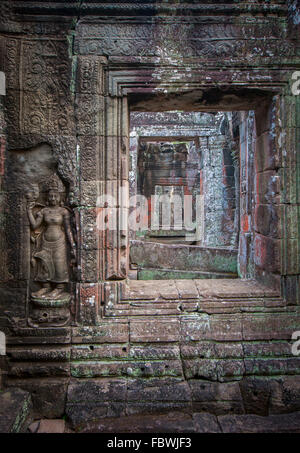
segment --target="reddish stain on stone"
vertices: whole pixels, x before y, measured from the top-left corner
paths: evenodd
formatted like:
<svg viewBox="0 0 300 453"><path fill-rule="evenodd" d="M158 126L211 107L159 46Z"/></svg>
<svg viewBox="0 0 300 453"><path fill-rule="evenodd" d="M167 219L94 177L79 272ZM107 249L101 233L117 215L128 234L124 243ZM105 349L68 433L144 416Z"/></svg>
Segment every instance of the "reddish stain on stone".
<svg viewBox="0 0 300 453"><path fill-rule="evenodd" d="M249 232L249 217L248 215L244 215L243 217L242 215L241 222L241 227L243 232L245 233Z"/></svg>

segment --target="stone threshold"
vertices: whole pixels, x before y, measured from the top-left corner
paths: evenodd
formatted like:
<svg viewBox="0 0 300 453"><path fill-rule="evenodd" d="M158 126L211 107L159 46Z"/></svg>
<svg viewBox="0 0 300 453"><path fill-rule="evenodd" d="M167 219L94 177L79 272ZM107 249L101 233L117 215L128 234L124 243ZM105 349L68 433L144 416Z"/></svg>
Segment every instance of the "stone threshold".
<svg viewBox="0 0 300 453"><path fill-rule="evenodd" d="M254 280L240 279L180 279L178 280L148 280L144 281L140 280L129 280L122 289L121 300L124 301L145 300L158 301L187 300L191 299L203 301L213 299L243 299L272 298L280 298L280 293L279 289L270 288L261 284Z"/></svg>
<svg viewBox="0 0 300 453"><path fill-rule="evenodd" d="M190 313L234 313L250 311L287 311L286 301L281 298L280 291L263 285L254 280L238 279L192 279L182 280L156 280L138 281L130 280L121 286L120 299L112 308L104 307L104 317L143 316L162 316L167 315L172 316L184 315Z"/></svg>

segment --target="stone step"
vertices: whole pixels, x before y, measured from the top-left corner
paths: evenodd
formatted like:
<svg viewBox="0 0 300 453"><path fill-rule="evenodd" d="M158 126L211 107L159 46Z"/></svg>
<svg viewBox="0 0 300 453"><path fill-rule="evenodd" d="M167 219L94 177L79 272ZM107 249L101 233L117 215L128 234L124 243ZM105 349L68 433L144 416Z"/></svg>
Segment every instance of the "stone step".
<svg viewBox="0 0 300 453"><path fill-rule="evenodd" d="M236 249L228 247L207 247L187 245L172 245L153 242L146 242L133 239L130 243L130 260L138 269L143 268L164 269L203 272L230 273L237 274L237 256L238 252Z"/></svg>
<svg viewBox="0 0 300 453"><path fill-rule="evenodd" d="M0 393L0 433L15 433L26 432L27 427L31 421L32 413L32 403L30 393L18 388L11 388L8 390L6 390Z"/></svg>
<svg viewBox="0 0 300 453"><path fill-rule="evenodd" d="M136 280L159 280L182 279L211 279L238 278L238 273L222 272L224 273L218 272L190 271L167 269L143 268L138 268Z"/></svg>

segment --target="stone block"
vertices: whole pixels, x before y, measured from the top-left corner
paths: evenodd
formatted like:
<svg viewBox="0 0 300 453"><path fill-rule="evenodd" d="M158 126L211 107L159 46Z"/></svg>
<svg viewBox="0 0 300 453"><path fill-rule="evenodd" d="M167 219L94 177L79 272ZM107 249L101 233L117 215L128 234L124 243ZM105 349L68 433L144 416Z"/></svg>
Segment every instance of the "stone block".
<svg viewBox="0 0 300 453"><path fill-rule="evenodd" d="M94 284L101 280L101 275L100 264L99 262L101 258L101 253L98 249L87 250L82 248L78 250L78 279L84 287L90 282ZM84 300L84 295L82 295L82 300Z"/></svg>
<svg viewBox="0 0 300 453"><path fill-rule="evenodd" d="M191 398L191 392L188 383L179 379L171 378L166 378L158 379L152 378L154 379L146 379L128 380L127 398L129 403L136 402L164 402L188 402Z"/></svg>
<svg viewBox="0 0 300 453"><path fill-rule="evenodd" d="M217 415L225 414L229 412L240 414L244 413L244 409L243 402L238 382L223 383L215 382L211 382L204 380L200 380L190 380L189 383L192 393L193 411L208 411Z"/></svg>
<svg viewBox="0 0 300 453"><path fill-rule="evenodd" d="M136 264L141 268L164 269L174 269L188 271L194 271L236 273L236 265L237 251L233 249L220 249L220 248L173 244L174 245L146 242L138 240L132 240L130 243L130 252L131 262Z"/></svg>
<svg viewBox="0 0 300 453"><path fill-rule="evenodd" d="M198 316L185 317L181 318L180 323L180 331L181 341L183 342L198 341L205 340L210 338L210 317L206 314L202 314Z"/></svg>
<svg viewBox="0 0 300 453"><path fill-rule="evenodd" d="M293 357L295 358L282 358L270 359L266 358L250 359L244 359L245 369L245 375L259 375L270 376L274 375L297 374L300 372L300 358Z"/></svg>
<svg viewBox="0 0 300 453"><path fill-rule="evenodd" d="M208 358L215 358L216 356L216 351L215 346L216 346L213 342L209 342L203 341L202 342L183 344L180 347L181 353L181 357L185 359Z"/></svg>
<svg viewBox="0 0 300 453"><path fill-rule="evenodd" d="M244 355L244 345L238 342L232 343L219 342L221 343L216 343L214 344L215 352L215 356L219 358L242 358Z"/></svg>
<svg viewBox="0 0 300 453"><path fill-rule="evenodd" d="M272 204L266 205L258 205L255 207L254 220L255 230L259 233L264 236L275 238L277 239L282 237L281 220L281 211L280 207Z"/></svg>
<svg viewBox="0 0 300 453"><path fill-rule="evenodd" d="M79 380L69 383L66 407L66 415L74 428L86 422L112 416L116 417L125 416L126 381L118 379L102 379L98 380L92 379L86 380Z"/></svg>
<svg viewBox="0 0 300 453"><path fill-rule="evenodd" d="M127 322L107 322L103 321L99 326L95 327L88 326L76 327L72 328L72 342L77 344L84 343L92 344L111 343L127 343L129 340L129 330Z"/></svg>
<svg viewBox="0 0 300 453"><path fill-rule="evenodd" d="M114 96L116 97L105 97L106 120L105 122L106 132L107 136L113 137L117 137L121 134L125 137L129 137L128 125L129 125L128 113L128 108L126 104L127 100L125 97L121 98ZM122 115L120 114L123 107Z"/></svg>
<svg viewBox="0 0 300 453"><path fill-rule="evenodd" d="M39 418L43 417L50 418L60 418L64 415L65 409L65 403L69 378L55 378L47 377L47 379L42 379L39 377L35 379L14 379L8 382L9 387L13 387L17 386L25 391L30 393L31 395L33 406L33 411L35 418Z"/></svg>
<svg viewBox="0 0 300 453"><path fill-rule="evenodd" d="M41 433L58 434L64 433L65 429L65 420L60 419L54 420L56 419L49 420L45 419L40 421L37 433Z"/></svg>
<svg viewBox="0 0 300 453"><path fill-rule="evenodd" d="M22 362L26 361L35 362L41 361L48 362L68 362L70 359L70 347L62 345L53 346L48 345L44 346L34 346L13 347L9 347L7 351L11 360Z"/></svg>
<svg viewBox="0 0 300 453"><path fill-rule="evenodd" d="M8 376L15 378L25 378L48 377L66 377L70 375L70 366L68 362L51 362L47 363L39 362L12 362L9 371Z"/></svg>
<svg viewBox="0 0 300 453"><path fill-rule="evenodd" d="M75 361L71 363L71 375L78 378L99 377L110 377L108 376L117 377L123 376L134 377L145 377L182 376L182 370L181 361L178 360L154 361L95 361L88 360L88 361Z"/></svg>
<svg viewBox="0 0 300 453"><path fill-rule="evenodd" d="M276 378L272 379L263 377L253 376L248 376L239 382L240 387L246 413L255 414L265 416L269 414L270 399L273 392L274 387L278 386L278 383L276 382Z"/></svg>
<svg viewBox="0 0 300 453"><path fill-rule="evenodd" d="M80 228L79 232L80 242L79 247L84 250L96 250L99 246L99 233L97 227L97 209L93 208L89 208L85 209L80 209L78 215L79 213L79 228Z"/></svg>
<svg viewBox="0 0 300 453"><path fill-rule="evenodd" d="M276 380L276 385L273 385L272 390L270 397L269 404L269 414L277 414L295 412L300 411L300 380L298 375L293 376L285 376L281 377Z"/></svg>
<svg viewBox="0 0 300 453"><path fill-rule="evenodd" d="M145 345L140 346L140 345L133 344L131 345L129 354L130 358L137 360L145 360L180 359L180 351L178 345L159 345L155 344Z"/></svg>
<svg viewBox="0 0 300 453"><path fill-rule="evenodd" d="M103 165L104 159L104 137L94 136L78 136L78 150L80 166L80 175L83 181L103 180L105 176Z"/></svg>
<svg viewBox="0 0 300 453"><path fill-rule="evenodd" d="M95 325L97 322L100 308L101 300L101 288L95 283L84 283L77 285L77 293L79 297L79 310L78 317L80 322L91 325Z"/></svg>
<svg viewBox="0 0 300 453"><path fill-rule="evenodd" d="M193 419L196 433L219 433L222 431L221 430L218 424L216 416L213 415L208 413L194 413L193 415Z"/></svg>
<svg viewBox="0 0 300 453"><path fill-rule="evenodd" d="M281 267L281 254L280 256L281 243L279 239L275 239L264 236L256 233L254 240L254 261L255 265L267 271L276 273L280 273Z"/></svg>
<svg viewBox="0 0 300 453"><path fill-rule="evenodd" d="M218 421L221 427L223 433L300 433L300 412L294 412L296 413L281 415L271 415L267 417L263 417L258 415L224 415L218 417Z"/></svg>
<svg viewBox="0 0 300 453"><path fill-rule="evenodd" d="M256 142L255 158L256 162L256 168L258 172L262 172L268 170L274 170L280 166L280 160L274 139L269 131L268 131L257 137Z"/></svg>
<svg viewBox="0 0 300 453"><path fill-rule="evenodd" d="M117 419L111 418L95 422L91 422L84 426L80 431L80 433L175 433L190 433L195 432L191 415L178 412L168 412L170 413L150 415L147 414L131 415ZM208 426L209 420L202 419L201 428L204 429Z"/></svg>
<svg viewBox="0 0 300 453"><path fill-rule="evenodd" d="M242 333L241 326L242 328L241 318L238 316L234 317L227 315L220 315L210 316L206 314L201 314L196 318L186 319L182 317L181 324L181 335L182 341L198 341L202 340L229 341L237 341L242 339Z"/></svg>
<svg viewBox="0 0 300 453"><path fill-rule="evenodd" d="M142 415L147 414L153 414L154 416L172 411L175 411L179 413L183 413L186 412L191 413L192 409L191 403L187 401L188 402L172 401L153 401L141 402L135 401L137 402L129 402L127 406L127 411L128 415L138 414Z"/></svg>
<svg viewBox="0 0 300 453"><path fill-rule="evenodd" d="M104 93L104 81L103 66L106 62L105 57L91 56L86 56L79 55L77 58L76 86L76 92L81 93L97 95Z"/></svg>
<svg viewBox="0 0 300 453"><path fill-rule="evenodd" d="M217 367L218 361L214 359L198 359L196 360L184 360L182 361L184 372L185 377L188 379L205 379L213 381L218 381L218 371Z"/></svg>
<svg viewBox="0 0 300 453"><path fill-rule="evenodd" d="M186 281L179 280L175 280L175 284L177 288L180 300L181 299L198 299L199 297L197 287L194 281L192 280L189 281L185 280Z"/></svg>
<svg viewBox="0 0 300 453"><path fill-rule="evenodd" d="M66 408L66 412L67 418L72 427L77 431L81 430L82 426L88 422L96 421L103 418L107 418L112 417L116 418L125 416L127 411L125 403L121 402L98 402L96 403L91 400L87 400L82 403L75 403L73 404L67 403Z"/></svg>
<svg viewBox="0 0 300 453"><path fill-rule="evenodd" d="M179 319L172 319L168 320L164 319L158 319L156 320L130 320L130 338L132 343L138 343L151 342L155 343L160 342L174 342L179 340Z"/></svg>
<svg viewBox="0 0 300 453"><path fill-rule="evenodd" d="M126 380L122 379L89 379L87 380L77 380L71 381L68 387L67 400L67 404L83 403L85 402L92 401L96 403L107 402L124 402L126 398L126 391L127 387Z"/></svg>
<svg viewBox="0 0 300 453"><path fill-rule="evenodd" d="M256 204L279 204L280 182L280 178L277 172L272 170L268 170L257 174L256 185Z"/></svg>
<svg viewBox="0 0 300 453"><path fill-rule="evenodd" d="M74 361L102 359L102 360L115 359L124 359L128 358L129 352L129 347L126 345L105 345L93 344L87 345L84 344L80 345L73 345L71 352L71 360Z"/></svg>
<svg viewBox="0 0 300 453"><path fill-rule="evenodd" d="M130 281L128 285L124 286L122 292L122 300L154 300L159 298L158 285L152 281ZM161 282L156 282L159 283Z"/></svg>
<svg viewBox="0 0 300 453"><path fill-rule="evenodd" d="M300 280L299 275L294 275L290 276L284 276L282 279L283 295L289 306L290 305L296 305L300 303Z"/></svg>
<svg viewBox="0 0 300 453"><path fill-rule="evenodd" d="M299 329L299 314L278 313L274 314L245 314L242 319L243 333L243 339L246 340L286 340L290 340L293 332Z"/></svg>
<svg viewBox="0 0 300 453"><path fill-rule="evenodd" d="M244 362L243 360L235 359L224 359L218 361L217 366L218 380L222 382L225 381L231 381L236 379L239 380L241 379L245 372L245 367Z"/></svg>
<svg viewBox="0 0 300 453"><path fill-rule="evenodd" d="M104 97L86 93L84 94L76 94L75 108L76 130L77 135L98 136L104 135Z"/></svg>
<svg viewBox="0 0 300 453"><path fill-rule="evenodd" d="M290 275L296 275L300 273L300 250L299 239L287 239L285 248L284 252L285 252L283 267L284 265L284 270L283 272Z"/></svg>
<svg viewBox="0 0 300 453"><path fill-rule="evenodd" d="M243 349L245 357L290 357L291 353L291 346L288 341L282 342L278 341L263 342L265 341L253 342L243 342Z"/></svg>

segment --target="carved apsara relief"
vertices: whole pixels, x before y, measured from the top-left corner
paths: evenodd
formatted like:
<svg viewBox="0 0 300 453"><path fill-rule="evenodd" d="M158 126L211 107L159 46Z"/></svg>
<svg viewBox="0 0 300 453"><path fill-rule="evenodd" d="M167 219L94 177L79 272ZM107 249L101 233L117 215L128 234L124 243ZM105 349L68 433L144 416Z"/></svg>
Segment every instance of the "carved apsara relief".
<svg viewBox="0 0 300 453"><path fill-rule="evenodd" d="M64 200L65 196L65 188L55 173L46 184L46 192L40 195L40 189L37 184L31 185L26 191L27 213L31 231L30 236L30 263L31 267L30 278L30 315L28 322L32 327L45 326L59 326L68 324L70 316L69 308L71 297L70 287L71 273L71 268L76 265L76 246L71 226L72 209L65 206Z"/></svg>
<svg viewBox="0 0 300 453"><path fill-rule="evenodd" d="M27 283L26 321L30 327L38 327L45 326L49 327L67 325L70 319L70 305L72 301L77 269L76 245L77 233L77 222L74 208L77 204L76 195L72 181L59 173L59 167L54 150L49 144L43 143L30 148L10 151L8 156L7 175L9 181L16 181L13 190L9 192L10 200L10 222L8 226L8 232L14 240L12 261L16 267L14 274Z"/></svg>

